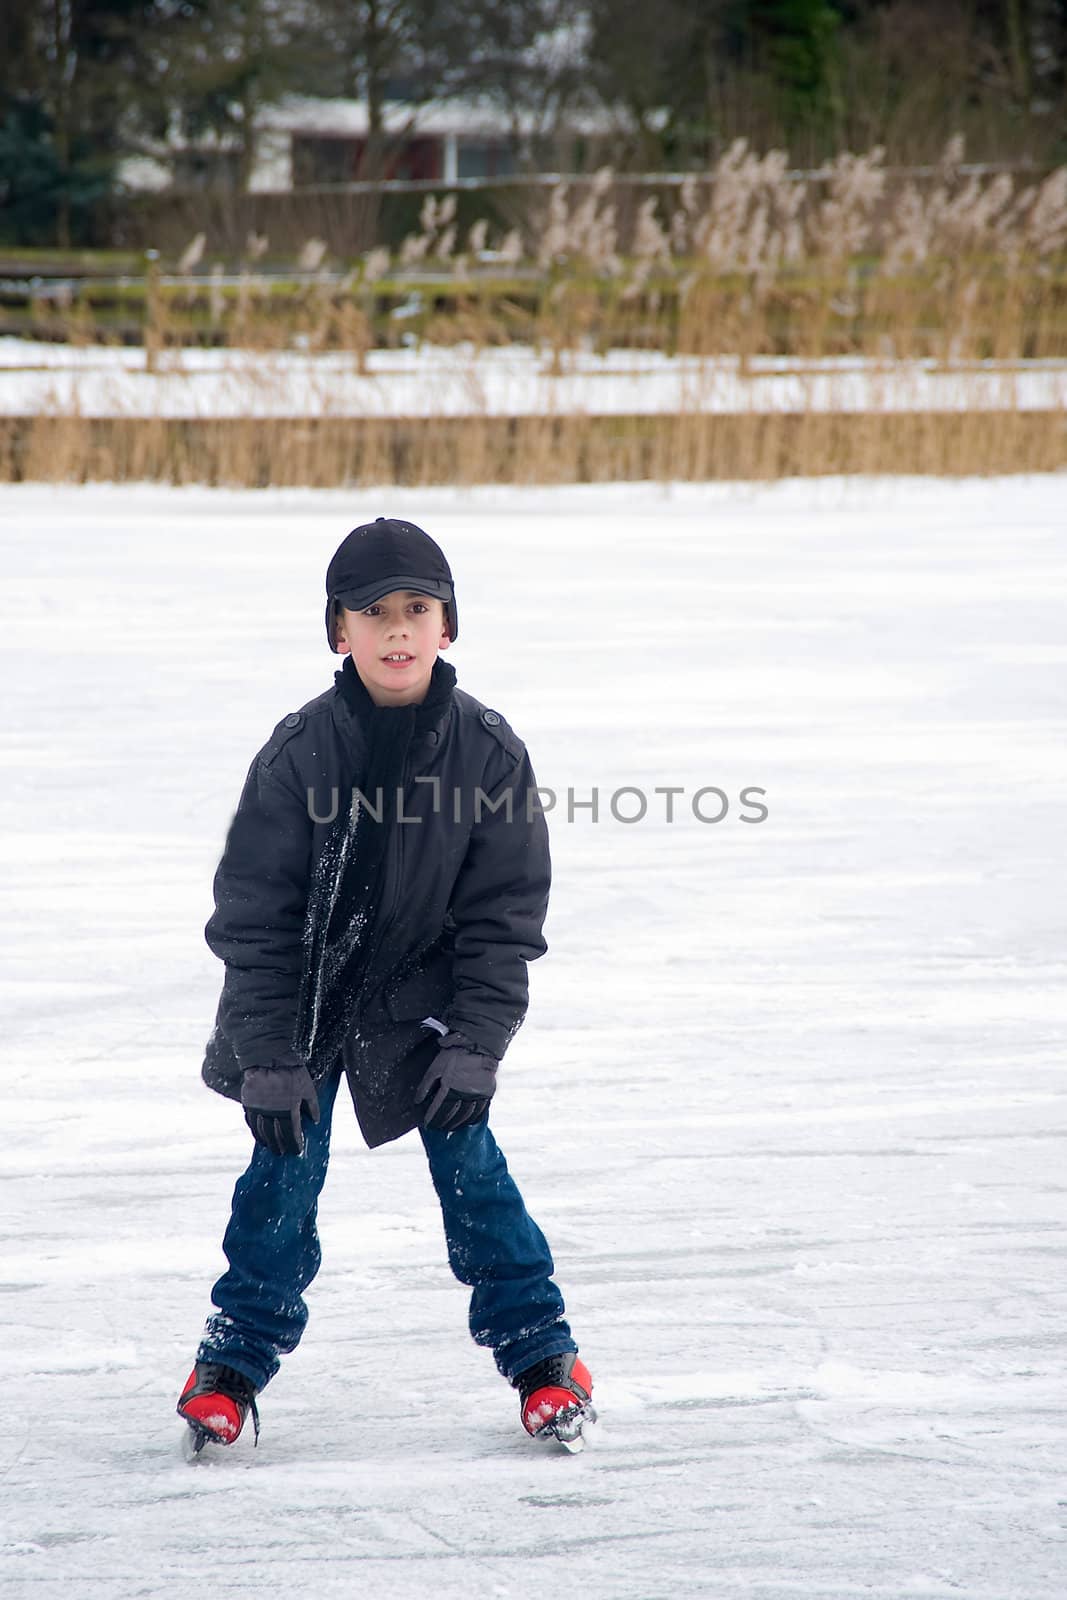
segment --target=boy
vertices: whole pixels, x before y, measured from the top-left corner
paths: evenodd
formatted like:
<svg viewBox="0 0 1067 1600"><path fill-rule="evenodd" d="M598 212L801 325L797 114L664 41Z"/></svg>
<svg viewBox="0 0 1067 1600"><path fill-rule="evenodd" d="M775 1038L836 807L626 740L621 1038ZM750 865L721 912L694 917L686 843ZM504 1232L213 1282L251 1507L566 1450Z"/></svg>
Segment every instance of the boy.
<svg viewBox="0 0 1067 1600"><path fill-rule="evenodd" d="M518 1391L526 1431L580 1449L582 1423L593 1418L590 1374L577 1356L545 1238L528 1213L486 1121L498 1064L528 1009L527 962L542 955L550 875L547 831L526 749L501 716L456 687L456 671L441 657L459 631L452 573L438 544L411 523L381 518L348 534L327 568L326 633L332 650L346 656L333 688L282 720L251 766L214 881L215 912L206 926L207 942L227 971L202 1071L208 1086L241 1102L255 1142L251 1163L237 1184L223 1248L230 1266L211 1292L214 1306L177 1408L192 1428L193 1448L235 1442L250 1409L258 1438L257 1397L303 1334L308 1312L302 1296L321 1264L315 1211L327 1168L332 1111L342 1075L346 1076L363 1137L372 1148L418 1127L441 1206L450 1266L471 1291L469 1326L475 1342L491 1347L498 1370Z"/></svg>

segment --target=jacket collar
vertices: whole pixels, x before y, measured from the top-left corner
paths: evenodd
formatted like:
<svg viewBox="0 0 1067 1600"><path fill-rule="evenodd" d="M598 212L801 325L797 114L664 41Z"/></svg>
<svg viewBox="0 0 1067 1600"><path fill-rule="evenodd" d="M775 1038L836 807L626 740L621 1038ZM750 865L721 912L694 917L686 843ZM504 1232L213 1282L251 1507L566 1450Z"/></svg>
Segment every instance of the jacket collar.
<svg viewBox="0 0 1067 1600"><path fill-rule="evenodd" d="M342 669L335 673L335 683L339 699L356 721L365 725L375 712L391 716L395 714L414 713L414 731L416 738L431 733L440 734L450 718L457 677L455 668L440 655L435 660L427 693L422 702L409 707L376 707L356 669L350 655L346 655Z"/></svg>

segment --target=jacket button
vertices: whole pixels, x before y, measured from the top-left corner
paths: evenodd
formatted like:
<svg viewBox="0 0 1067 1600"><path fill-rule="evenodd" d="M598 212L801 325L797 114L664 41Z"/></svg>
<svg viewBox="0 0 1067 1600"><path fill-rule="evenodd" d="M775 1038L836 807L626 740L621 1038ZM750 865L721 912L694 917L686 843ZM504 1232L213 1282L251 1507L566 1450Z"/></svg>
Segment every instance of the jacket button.
<svg viewBox="0 0 1067 1600"><path fill-rule="evenodd" d="M301 717L300 713L289 713L284 719L284 726L290 728L294 728L300 725Z"/></svg>
<svg viewBox="0 0 1067 1600"><path fill-rule="evenodd" d="M482 720L487 726L494 727L500 724L502 719L495 711L489 710L485 710L482 714Z"/></svg>

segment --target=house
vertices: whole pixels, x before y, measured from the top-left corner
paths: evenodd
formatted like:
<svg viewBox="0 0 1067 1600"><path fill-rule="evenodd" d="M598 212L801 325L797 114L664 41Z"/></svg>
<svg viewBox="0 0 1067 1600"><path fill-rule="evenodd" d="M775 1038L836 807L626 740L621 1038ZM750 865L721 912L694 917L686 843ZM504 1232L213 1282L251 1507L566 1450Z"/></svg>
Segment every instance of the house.
<svg viewBox="0 0 1067 1600"><path fill-rule="evenodd" d="M257 117L256 159L248 188L254 193L283 193L326 185L343 185L364 179L419 180L442 184L507 177L517 170L588 171L610 161L618 125L606 112L590 111L570 116L563 127L548 134L526 113L508 114L490 102L454 100L418 107L389 101L384 114L384 147L377 172L368 170L369 115L366 101L290 97L262 110ZM153 157L136 157L122 164L121 179L128 189L161 189L171 186L233 188L237 166L233 146L214 138L193 146L171 137L166 150Z"/></svg>
<svg viewBox="0 0 1067 1600"><path fill-rule="evenodd" d="M266 111L262 118L262 164L274 161L280 187L297 188L326 183L346 183L368 177L453 182L461 178L505 177L515 170L517 153L513 128L498 109L465 102L451 102L418 108L393 102L385 106L383 163L378 173L367 170L369 119L365 101L294 99Z"/></svg>

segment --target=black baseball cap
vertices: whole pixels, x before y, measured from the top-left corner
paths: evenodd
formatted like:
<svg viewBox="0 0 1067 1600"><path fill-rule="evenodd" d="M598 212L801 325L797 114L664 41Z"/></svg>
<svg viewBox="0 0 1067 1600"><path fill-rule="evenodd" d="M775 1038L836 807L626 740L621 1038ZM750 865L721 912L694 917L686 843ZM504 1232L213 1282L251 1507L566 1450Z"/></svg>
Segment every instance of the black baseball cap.
<svg viewBox="0 0 1067 1600"><path fill-rule="evenodd" d="M409 522L381 517L375 521L355 528L340 545L329 564L326 577L326 630L331 649L336 651L334 632L334 602L352 611L360 611L394 590L408 590L444 601L447 626L453 642L458 634L458 622L452 574L446 558L434 540L420 528Z"/></svg>

